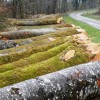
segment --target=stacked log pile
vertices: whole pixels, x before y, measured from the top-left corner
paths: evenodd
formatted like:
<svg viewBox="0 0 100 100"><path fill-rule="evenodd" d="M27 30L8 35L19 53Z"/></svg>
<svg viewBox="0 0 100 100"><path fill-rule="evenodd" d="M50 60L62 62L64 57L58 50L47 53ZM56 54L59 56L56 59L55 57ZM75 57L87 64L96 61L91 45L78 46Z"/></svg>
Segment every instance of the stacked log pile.
<svg viewBox="0 0 100 100"><path fill-rule="evenodd" d="M0 100L11 100L11 99L16 100L77 100L78 98L79 100L85 100L86 98L90 98L92 94L95 94L93 95L94 97L99 94L98 92L99 91L99 73L97 73L99 69L100 62L89 63L84 65L79 65L80 64L86 63L91 61L97 61L98 60L97 55L100 53L100 44L92 43L92 41L89 39L87 32L83 29L80 28L79 26L76 26L72 24L64 23L62 17L58 15L44 15L37 18L37 17L35 17L33 19L23 19L23 20L13 19L13 20L10 19L11 23L13 23L14 25L16 25L16 30L11 30L7 32L2 32L0 33ZM64 76L61 74L58 75L58 73L62 72L61 73L69 72ZM62 71L56 72L55 71L61 70L61 69L68 68ZM45 83L44 79L47 78L47 83ZM68 67L75 66L75 67L72 68L68 68ZM55 73L52 74L48 74L48 73L55 72ZM48 74L48 75L45 76L41 76L41 75ZM36 79L28 80L28 79L36 78ZM18 82L25 81L26 82L18 83ZM9 85L15 84L15 85L12 86L8 86ZM54 85L54 87L51 85L50 84L53 84ZM41 25L41 26L36 26L36 25ZM87 66L89 66L89 68L86 68ZM93 82L93 84L90 84L91 82ZM59 77L56 77L57 74ZM43 86L41 85L43 83L44 85ZM90 87L90 90L87 89ZM28 91L31 88L32 90ZM79 66L75 66L75 65L79 65ZM79 91L76 93L75 91ZM93 77L92 77L92 74L93 74ZM41 76L41 77L38 77L38 76ZM25 81L25 80L28 80L28 81ZM93 80L90 82L90 80ZM15 83L18 83L18 84L15 84ZM58 84L58 87L57 87L57 84ZM73 86L71 86L71 83ZM8 86L8 87L5 87L5 86ZM84 94L87 93L87 95ZM34 25L33 23L35 23ZM80 72L82 72L81 74ZM48 77L50 75L50 77ZM88 76L86 77L86 75ZM54 78L53 76L55 76ZM37 76L38 78L36 78ZM62 82L61 84L60 82ZM78 86L80 86L79 88ZM46 91L45 89L47 89ZM91 72L90 71L91 70ZM86 73L86 75L85 74Z"/></svg>

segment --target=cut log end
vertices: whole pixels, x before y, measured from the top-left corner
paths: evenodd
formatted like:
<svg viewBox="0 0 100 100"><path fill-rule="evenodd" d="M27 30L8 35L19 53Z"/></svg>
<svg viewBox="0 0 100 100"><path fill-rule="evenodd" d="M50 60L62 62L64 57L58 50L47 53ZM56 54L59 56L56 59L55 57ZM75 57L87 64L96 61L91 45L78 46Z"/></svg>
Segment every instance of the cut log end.
<svg viewBox="0 0 100 100"><path fill-rule="evenodd" d="M65 54L64 55L61 59L64 61L66 61L72 58L72 56L73 58L75 54L75 50L70 50Z"/></svg>

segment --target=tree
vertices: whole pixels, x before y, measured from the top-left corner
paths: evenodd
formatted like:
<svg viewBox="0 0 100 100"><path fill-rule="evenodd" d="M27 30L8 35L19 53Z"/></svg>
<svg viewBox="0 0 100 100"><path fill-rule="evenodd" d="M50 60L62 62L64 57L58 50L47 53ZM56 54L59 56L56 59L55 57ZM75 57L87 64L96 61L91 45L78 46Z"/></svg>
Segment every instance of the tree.
<svg viewBox="0 0 100 100"><path fill-rule="evenodd" d="M78 10L79 6L79 0L72 0L72 2L74 10Z"/></svg>
<svg viewBox="0 0 100 100"><path fill-rule="evenodd" d="M12 0L12 14L13 18L18 18L16 17L23 18L24 18L25 12L25 0Z"/></svg>
<svg viewBox="0 0 100 100"><path fill-rule="evenodd" d="M100 0L99 1L98 5L99 3L99 16L100 14Z"/></svg>

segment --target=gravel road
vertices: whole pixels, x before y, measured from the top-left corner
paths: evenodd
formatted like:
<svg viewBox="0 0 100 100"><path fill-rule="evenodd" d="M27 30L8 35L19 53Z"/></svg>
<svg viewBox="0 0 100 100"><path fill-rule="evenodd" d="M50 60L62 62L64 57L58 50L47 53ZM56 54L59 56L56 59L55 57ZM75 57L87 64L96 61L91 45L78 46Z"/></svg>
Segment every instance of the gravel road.
<svg viewBox="0 0 100 100"><path fill-rule="evenodd" d="M95 28L100 30L100 21L93 19L82 16L82 14L86 13L84 12L73 12L75 13L71 13L70 16L71 17L74 19L78 20L82 22L84 22L94 27L95 27Z"/></svg>

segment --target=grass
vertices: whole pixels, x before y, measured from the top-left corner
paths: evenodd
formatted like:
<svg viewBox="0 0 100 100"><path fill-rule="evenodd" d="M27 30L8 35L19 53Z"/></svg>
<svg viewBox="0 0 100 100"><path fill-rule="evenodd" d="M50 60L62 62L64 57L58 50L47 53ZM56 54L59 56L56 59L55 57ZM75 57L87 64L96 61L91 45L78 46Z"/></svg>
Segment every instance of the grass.
<svg viewBox="0 0 100 100"><path fill-rule="evenodd" d="M5 73L0 73L0 87L2 87L13 84L14 83L15 83L25 80L37 77L38 76L49 73L59 70L63 69L64 68L79 64L87 62L90 60L88 55L84 50L83 48L80 48L80 46L78 46L72 43L68 43L69 46L67 48L57 55L53 56L53 57L38 63L29 65L22 68L18 68L4 72ZM75 50L75 56L70 59L67 61L63 61L61 58L63 55L64 54L70 50Z"/></svg>
<svg viewBox="0 0 100 100"><path fill-rule="evenodd" d="M88 14L88 13L83 14L83 16L94 19L99 20L100 20L100 15L99 15L95 12L96 13L92 13Z"/></svg>
<svg viewBox="0 0 100 100"><path fill-rule="evenodd" d="M100 43L100 30L97 29L85 23L75 20L72 18L68 16L64 16L65 21L68 23L74 24L78 26L80 26L88 32L88 36L92 39L93 42Z"/></svg>

